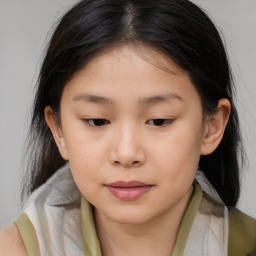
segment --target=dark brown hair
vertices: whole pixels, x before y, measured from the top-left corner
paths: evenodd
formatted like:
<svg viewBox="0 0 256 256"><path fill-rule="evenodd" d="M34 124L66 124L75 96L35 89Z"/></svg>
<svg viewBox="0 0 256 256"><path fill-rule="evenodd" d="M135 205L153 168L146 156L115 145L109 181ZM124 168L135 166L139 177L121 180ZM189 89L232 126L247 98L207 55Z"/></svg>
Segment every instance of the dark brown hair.
<svg viewBox="0 0 256 256"><path fill-rule="evenodd" d="M49 104L56 113L59 113L60 101L63 89L66 83L93 58L114 45L142 43L159 51L171 59L182 69L188 73L201 98L203 110L206 115L215 112L219 98L226 98L231 102L232 108L228 124L221 142L217 149L211 155L201 156L199 166L225 203L230 206L236 206L240 191L239 174L240 166L243 155L238 118L233 99L233 83L225 49L218 31L205 12L194 4L187 0L82 0L66 13L61 19L52 36L42 65L35 98L30 132L29 149L29 157L30 161L28 173L24 187L24 191L30 193L44 183L57 169L65 164L59 153L49 129L46 124L44 116L44 108Z"/></svg>

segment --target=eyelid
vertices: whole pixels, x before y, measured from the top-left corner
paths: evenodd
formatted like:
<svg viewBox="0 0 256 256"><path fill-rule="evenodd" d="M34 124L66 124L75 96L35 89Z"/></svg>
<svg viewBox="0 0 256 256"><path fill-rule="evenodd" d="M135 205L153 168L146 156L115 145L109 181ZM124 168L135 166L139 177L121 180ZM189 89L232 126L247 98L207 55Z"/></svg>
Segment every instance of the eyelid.
<svg viewBox="0 0 256 256"><path fill-rule="evenodd" d="M173 118L169 119L161 118L153 118L155 119L151 119L146 122L146 123L150 123L148 122L159 120L167 122L166 123L162 125L149 124L156 127L163 127L167 126L172 123L175 119Z"/></svg>
<svg viewBox="0 0 256 256"><path fill-rule="evenodd" d="M102 118L86 118L82 119L85 123L92 127L103 127L111 123L109 120ZM175 119L173 118L155 118L147 121L146 124L148 124L157 127L165 127L171 124ZM159 125L150 122L154 121L159 122ZM100 125L97 125L97 121L98 123ZM96 121L96 125L95 123ZM163 121L163 125L162 123Z"/></svg>
<svg viewBox="0 0 256 256"><path fill-rule="evenodd" d="M88 119L83 119L83 121L85 121L89 126L96 127L102 127L108 125L106 124L110 124L110 121L106 120L108 119L100 118L86 118ZM100 125L91 124L91 121L97 121L101 122L99 121L105 122L104 124Z"/></svg>

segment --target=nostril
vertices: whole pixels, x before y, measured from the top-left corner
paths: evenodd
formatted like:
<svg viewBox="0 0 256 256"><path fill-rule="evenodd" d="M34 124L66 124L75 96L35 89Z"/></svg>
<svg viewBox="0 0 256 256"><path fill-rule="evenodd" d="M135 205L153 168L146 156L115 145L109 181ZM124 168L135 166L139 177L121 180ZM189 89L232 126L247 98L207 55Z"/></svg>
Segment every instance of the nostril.
<svg viewBox="0 0 256 256"><path fill-rule="evenodd" d="M128 163L123 163L118 161L114 161L114 165L117 166L122 165L128 167L136 166L140 165L140 161L135 161Z"/></svg>
<svg viewBox="0 0 256 256"><path fill-rule="evenodd" d="M120 166L120 162L118 161L114 161L114 165L118 166L119 164Z"/></svg>

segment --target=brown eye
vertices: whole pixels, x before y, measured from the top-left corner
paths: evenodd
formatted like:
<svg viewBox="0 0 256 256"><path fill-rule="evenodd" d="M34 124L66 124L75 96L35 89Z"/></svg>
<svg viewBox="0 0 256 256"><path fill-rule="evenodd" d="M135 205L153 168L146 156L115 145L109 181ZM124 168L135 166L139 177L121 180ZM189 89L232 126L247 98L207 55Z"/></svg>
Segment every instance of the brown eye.
<svg viewBox="0 0 256 256"><path fill-rule="evenodd" d="M149 120L148 123L155 126L164 126L169 124L174 120L172 119L151 119L153 120Z"/></svg>
<svg viewBox="0 0 256 256"><path fill-rule="evenodd" d="M106 125L110 123L108 120L104 119L85 119L85 120L89 125L94 126L102 126Z"/></svg>

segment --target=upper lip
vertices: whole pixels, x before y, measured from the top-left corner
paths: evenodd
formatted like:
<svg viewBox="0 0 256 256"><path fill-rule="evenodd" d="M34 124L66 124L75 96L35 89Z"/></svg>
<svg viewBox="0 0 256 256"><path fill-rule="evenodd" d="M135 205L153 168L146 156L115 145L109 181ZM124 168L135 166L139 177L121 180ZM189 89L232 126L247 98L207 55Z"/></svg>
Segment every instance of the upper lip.
<svg viewBox="0 0 256 256"><path fill-rule="evenodd" d="M127 188L136 187L149 186L151 185L147 184L137 181L127 181L129 182L123 181L119 181L115 182L105 185L111 187Z"/></svg>

